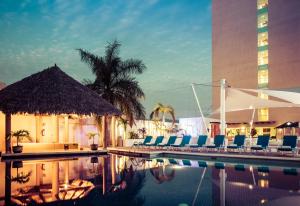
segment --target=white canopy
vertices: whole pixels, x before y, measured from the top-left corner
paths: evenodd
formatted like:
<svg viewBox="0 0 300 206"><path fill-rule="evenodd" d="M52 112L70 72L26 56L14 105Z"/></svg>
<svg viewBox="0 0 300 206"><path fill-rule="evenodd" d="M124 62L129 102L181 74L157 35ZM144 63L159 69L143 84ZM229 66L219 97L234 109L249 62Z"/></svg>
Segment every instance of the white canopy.
<svg viewBox="0 0 300 206"><path fill-rule="evenodd" d="M277 101L273 100L263 99L257 96L252 95L242 91L241 90L249 91L247 89L243 89L227 88L225 111L228 112L246 110L252 109L269 108L291 107L300 107L300 104L296 104L292 103ZM218 110L213 113L219 113L219 108ZM251 91L254 92L258 92L255 90Z"/></svg>
<svg viewBox="0 0 300 206"><path fill-rule="evenodd" d="M259 93L261 93L278 98L295 104L300 104L300 93L284 91L273 90L263 89L240 89L240 90L252 92Z"/></svg>

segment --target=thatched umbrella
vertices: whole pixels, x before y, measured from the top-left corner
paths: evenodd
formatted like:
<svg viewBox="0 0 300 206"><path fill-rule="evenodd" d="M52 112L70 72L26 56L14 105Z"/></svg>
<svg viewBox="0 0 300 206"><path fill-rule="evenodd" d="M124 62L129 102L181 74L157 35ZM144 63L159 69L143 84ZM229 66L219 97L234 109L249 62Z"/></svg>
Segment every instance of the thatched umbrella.
<svg viewBox="0 0 300 206"><path fill-rule="evenodd" d="M121 114L119 110L102 98L96 93L72 78L62 71L57 65L34 74L10 85L9 85L0 91L0 110L6 114L6 136L10 133L11 114L23 113L32 114L67 114L90 115L97 115L101 116L110 115L119 115ZM7 144L6 152L10 152L10 140L8 146Z"/></svg>

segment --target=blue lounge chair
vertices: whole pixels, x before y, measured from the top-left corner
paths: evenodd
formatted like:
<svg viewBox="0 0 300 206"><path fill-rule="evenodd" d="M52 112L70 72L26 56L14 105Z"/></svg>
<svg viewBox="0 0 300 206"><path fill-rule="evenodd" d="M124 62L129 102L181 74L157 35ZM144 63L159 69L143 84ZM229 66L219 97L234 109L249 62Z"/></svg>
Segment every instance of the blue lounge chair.
<svg viewBox="0 0 300 206"><path fill-rule="evenodd" d="M176 160L174 159L169 159L169 163L172 164L176 164L177 165L178 164Z"/></svg>
<svg viewBox="0 0 300 206"><path fill-rule="evenodd" d="M225 169L225 164L221 162L216 162L215 164L215 168L218 169Z"/></svg>
<svg viewBox="0 0 300 206"><path fill-rule="evenodd" d="M171 145L172 144L174 144L177 138L177 136L170 136L167 143L166 144L162 143L162 142L157 145L157 146L161 147L165 147L166 146L167 147Z"/></svg>
<svg viewBox="0 0 300 206"><path fill-rule="evenodd" d="M151 142L152 138L152 136L146 136L143 142L142 143L138 143L136 142L132 145L135 146L145 146L147 142L148 143Z"/></svg>
<svg viewBox="0 0 300 206"><path fill-rule="evenodd" d="M256 146L252 146L251 149L252 150L266 150L269 144L270 136L268 135L259 135L258 138Z"/></svg>
<svg viewBox="0 0 300 206"><path fill-rule="evenodd" d="M185 135L185 137L184 135L180 144L174 144L176 143L172 144L171 143L171 147L174 147L179 148L184 147L188 144L189 144L191 137L190 135Z"/></svg>
<svg viewBox="0 0 300 206"><path fill-rule="evenodd" d="M192 148L196 148L203 147L204 144L205 146L207 139L207 135L199 135L198 139L197 144L189 144L188 146Z"/></svg>
<svg viewBox="0 0 300 206"><path fill-rule="evenodd" d="M184 166L191 166L191 161L186 159L183 159L182 162Z"/></svg>
<svg viewBox="0 0 300 206"><path fill-rule="evenodd" d="M284 136L283 139L283 143L282 145L278 147L278 151L284 152L293 151L295 150L297 142L297 136L294 136L290 135L288 136Z"/></svg>
<svg viewBox="0 0 300 206"><path fill-rule="evenodd" d="M146 146L156 146L162 142L164 138L164 136L158 136L155 141L154 143L149 142L144 145Z"/></svg>
<svg viewBox="0 0 300 206"><path fill-rule="evenodd" d="M205 147L210 149L215 148L220 148L224 146L225 135L216 135L214 139L214 143L210 145L205 145Z"/></svg>
<svg viewBox="0 0 300 206"><path fill-rule="evenodd" d="M234 149L232 150L237 149L242 149L244 147L245 141L246 136L244 135L236 135L234 139L234 140L233 144L227 146L227 149Z"/></svg>
<svg viewBox="0 0 300 206"><path fill-rule="evenodd" d="M207 167L208 166L206 162L204 161L200 161L200 159L198 162L198 166L201 167Z"/></svg>
<svg viewBox="0 0 300 206"><path fill-rule="evenodd" d="M234 166L235 170L238 171L245 171L245 166L242 164L238 164Z"/></svg>
<svg viewBox="0 0 300 206"><path fill-rule="evenodd" d="M269 173L270 172L269 167L263 166L259 166L257 169L258 172L267 173Z"/></svg>
<svg viewBox="0 0 300 206"><path fill-rule="evenodd" d="M283 172L285 175L290 175L297 176L298 174L298 172L296 168L285 168L284 167Z"/></svg>

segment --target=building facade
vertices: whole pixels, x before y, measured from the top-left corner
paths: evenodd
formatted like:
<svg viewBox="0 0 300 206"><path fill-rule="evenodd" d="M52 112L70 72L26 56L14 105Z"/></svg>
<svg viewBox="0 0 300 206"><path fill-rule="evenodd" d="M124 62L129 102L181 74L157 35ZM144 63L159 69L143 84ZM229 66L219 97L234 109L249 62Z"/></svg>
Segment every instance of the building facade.
<svg viewBox="0 0 300 206"><path fill-rule="evenodd" d="M296 91L300 92L300 7L300 0L234 0L212 0L212 80L215 81L225 78L230 86L237 88L252 88L250 89L264 88L288 91ZM266 126L275 126L288 121L300 121L300 109L292 108L269 109L265 108L257 110L254 121L257 123L262 123ZM243 111L241 112L231 112L226 114L226 120L230 123L236 123L249 122L252 116L252 111ZM219 108L219 87L213 87L213 110ZM270 97L258 94L262 98L268 99Z"/></svg>

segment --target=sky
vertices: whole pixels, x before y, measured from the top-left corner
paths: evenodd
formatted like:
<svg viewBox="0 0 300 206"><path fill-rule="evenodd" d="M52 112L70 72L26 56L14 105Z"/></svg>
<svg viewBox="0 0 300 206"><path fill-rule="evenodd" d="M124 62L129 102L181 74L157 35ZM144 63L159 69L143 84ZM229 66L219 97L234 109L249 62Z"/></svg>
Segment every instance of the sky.
<svg viewBox="0 0 300 206"><path fill-rule="evenodd" d="M120 55L123 59L130 58L141 59L147 67L147 71L137 77L146 96L142 103L145 107L148 115L156 103L160 102L164 104L174 106L176 117L186 117L199 115L190 85L192 82L201 83L211 82L211 0L93 0L4 0L0 0L0 81L10 84L31 74L52 66L56 63L62 70L80 82L84 79L95 79L87 65L81 62L76 48L84 48L102 57L107 42L117 39L122 43ZM196 89L204 112L208 111L211 100L211 90L207 87L200 87Z"/></svg>

